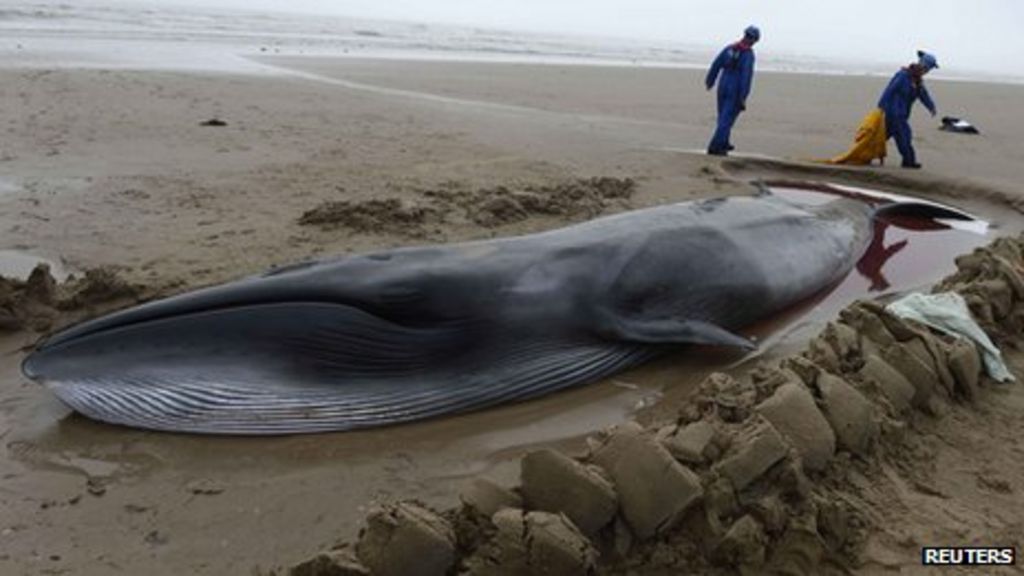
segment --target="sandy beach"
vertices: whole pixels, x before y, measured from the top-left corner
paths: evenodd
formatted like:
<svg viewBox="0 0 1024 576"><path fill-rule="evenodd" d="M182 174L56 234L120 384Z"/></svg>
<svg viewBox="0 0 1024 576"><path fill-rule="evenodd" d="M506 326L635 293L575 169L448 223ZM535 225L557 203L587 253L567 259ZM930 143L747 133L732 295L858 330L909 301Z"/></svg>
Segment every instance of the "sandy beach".
<svg viewBox="0 0 1024 576"><path fill-rule="evenodd" d="M861 117L874 105L886 78L778 73L759 73L751 100L733 135L738 154L726 161L702 155L714 121L714 99L702 86L703 71L668 68L281 56L256 57L260 74L28 66L0 68L0 249L39 256L73 272L111 265L148 298L233 279L287 263L378 248L484 238L544 230L608 213L690 199L754 192L746 182L758 177L807 178L916 194L957 205L991 222L994 235L1014 234L1024 228L1024 86L958 81L929 81L941 114L967 117L983 131L976 137L939 132L938 122L919 109L912 119L922 171L900 170L894 146L885 168L832 168L803 162L844 152ZM652 418L659 400L684 397L712 370L740 370L726 359L689 352L616 379L521 405L382 430L288 438L231 439L162 434L104 426L73 415L45 390L20 376L19 363L38 332L22 330L0 336L0 572L12 574L252 574L292 564L341 539L352 539L370 503L410 497L440 507L456 504L460 490L478 476L508 482L518 474L517 457L536 445L579 449L584 435L636 416ZM920 428L941 457L930 465L936 498L907 487L907 502L942 501L929 514L909 514L889 531L921 545L986 539L1021 543L1024 395L1018 383L983 403L978 416ZM552 214L478 218L491 190L540 187L554 194L577 185L591 204ZM878 544L865 571L917 566L919 550L894 548L895 536ZM367 207L366 220L303 224L303 216L329 201ZM587 187L594 177L633 181L629 196L609 199ZM1006 491L986 492L976 474L1005 483ZM87 307L57 319L59 324L101 311ZM926 284L953 270L951 253L946 266L920 281ZM439 191L471 199L438 205ZM394 200L386 210L371 202ZM214 118L225 126L200 125Z"/></svg>

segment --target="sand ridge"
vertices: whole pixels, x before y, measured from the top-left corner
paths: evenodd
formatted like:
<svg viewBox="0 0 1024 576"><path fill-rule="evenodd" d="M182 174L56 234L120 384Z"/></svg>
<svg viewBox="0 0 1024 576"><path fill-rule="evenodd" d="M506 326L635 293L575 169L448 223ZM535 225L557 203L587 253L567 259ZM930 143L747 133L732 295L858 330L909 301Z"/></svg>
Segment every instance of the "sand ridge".
<svg viewBox="0 0 1024 576"><path fill-rule="evenodd" d="M448 182L438 188L419 191L419 198L411 200L396 198L373 199L361 202L339 201L326 201L302 214L298 224L329 228L338 226L364 233L370 232L422 236L426 225L440 226L448 224L450 219L459 218L485 228L495 228L523 221L533 217L553 216L560 224L600 216L613 203L620 209L630 207L629 200L636 186L634 180L609 177L595 177L548 185L528 185L516 190L503 185L468 190L458 182Z"/></svg>

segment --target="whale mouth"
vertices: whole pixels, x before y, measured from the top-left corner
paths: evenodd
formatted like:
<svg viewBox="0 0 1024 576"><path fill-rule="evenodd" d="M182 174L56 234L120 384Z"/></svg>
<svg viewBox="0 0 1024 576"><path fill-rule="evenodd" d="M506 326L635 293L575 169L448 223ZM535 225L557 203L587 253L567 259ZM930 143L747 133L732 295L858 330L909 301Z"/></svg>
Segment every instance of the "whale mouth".
<svg viewBox="0 0 1024 576"><path fill-rule="evenodd" d="M221 286L203 289L146 303L73 325L50 336L38 347L41 351L61 346L75 340L151 322L161 322L189 316L222 312L256 306L275 305L291 303L330 304L331 300L326 294L313 292L305 293L294 288L282 290L274 280L266 280L262 277L256 277Z"/></svg>
<svg viewBox="0 0 1024 576"><path fill-rule="evenodd" d="M145 303L73 325L50 336L39 346L39 350L52 349L79 339L154 323L163 323L215 315L245 315L257 308L339 306L357 309L395 324L414 326L449 321L458 317L425 317L421 304L426 297L423 291L402 282L394 282L383 287L362 282L360 277L367 273L379 273L375 254L345 259L349 268L342 276L333 271L331 265L341 261L337 259L304 262L272 269L264 273L225 284L195 290Z"/></svg>

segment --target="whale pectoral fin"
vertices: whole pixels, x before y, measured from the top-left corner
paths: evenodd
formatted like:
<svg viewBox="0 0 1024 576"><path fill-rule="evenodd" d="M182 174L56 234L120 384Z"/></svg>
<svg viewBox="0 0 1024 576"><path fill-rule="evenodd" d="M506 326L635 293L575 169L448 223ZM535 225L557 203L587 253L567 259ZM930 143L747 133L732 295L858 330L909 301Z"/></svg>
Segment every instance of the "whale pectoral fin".
<svg viewBox="0 0 1024 576"><path fill-rule="evenodd" d="M728 346L751 350L757 346L750 340L711 323L698 320L680 320L664 319L616 319L610 330L611 335L622 340L655 344L695 344Z"/></svg>

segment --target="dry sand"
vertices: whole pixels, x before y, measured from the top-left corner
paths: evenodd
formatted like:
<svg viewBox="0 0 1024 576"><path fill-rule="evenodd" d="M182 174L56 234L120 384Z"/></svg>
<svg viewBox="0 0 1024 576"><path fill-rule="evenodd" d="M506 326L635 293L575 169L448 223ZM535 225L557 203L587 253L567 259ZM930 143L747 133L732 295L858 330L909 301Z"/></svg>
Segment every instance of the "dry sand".
<svg viewBox="0 0 1024 576"><path fill-rule="evenodd" d="M967 117L984 132L980 138L943 133L920 109L913 120L923 172L908 173L894 167L838 170L755 159L721 161L689 152L704 148L713 120L713 97L702 90L700 72L635 68L311 59L266 59L285 73L263 76L67 69L0 70L0 248L29 251L77 270L114 265L148 296L214 283L301 259L411 243L443 242L544 229L605 212L701 197L750 192L741 180L763 175L807 176L931 195L975 211L1008 233L1020 229L1024 87L962 82L933 82L930 87L942 113ZM356 533L369 502L414 497L434 506L450 506L469 481L482 474L501 481L519 473L514 458L536 444L577 447L585 434L618 422L657 396L680 397L729 359L690 353L601 384L519 406L379 431L297 438L236 440L156 434L98 425L73 416L44 390L20 377L17 364L36 333L23 330L0 338L0 479L0 573L58 573L238 574L292 563ZM1020 457L1022 387L1016 385L987 407L988 417L962 416L930 429L940 506L886 520L915 544L903 549L885 548L880 564L913 567L919 559L913 545L1020 534L1010 515L996 513L986 485L1021 494L1024 471L997 463ZM734 139L740 151L787 159L828 156L845 149L861 116L872 106L886 79L760 73L748 111L739 121ZM495 220L475 217L504 189L558 191L575 186L592 202L588 210L536 211ZM416 225L371 226L375 231L301 224L302 216L333 201L373 208L373 201L391 202ZM628 195L586 194L591 177L635 181ZM933 502L909 485L903 502ZM88 306L58 320L94 313ZM200 126L215 117L227 126ZM437 197L457 199L438 209Z"/></svg>

